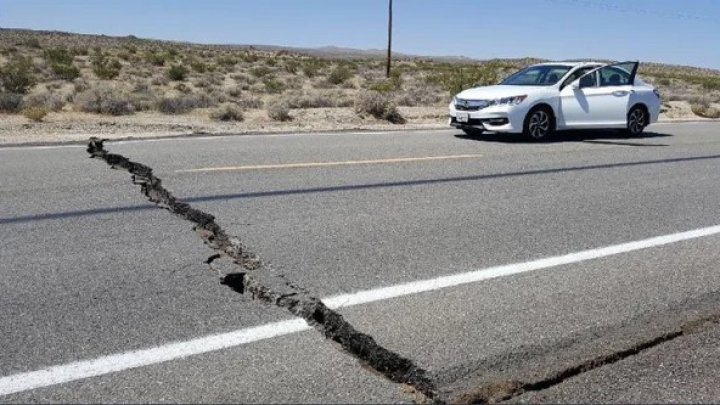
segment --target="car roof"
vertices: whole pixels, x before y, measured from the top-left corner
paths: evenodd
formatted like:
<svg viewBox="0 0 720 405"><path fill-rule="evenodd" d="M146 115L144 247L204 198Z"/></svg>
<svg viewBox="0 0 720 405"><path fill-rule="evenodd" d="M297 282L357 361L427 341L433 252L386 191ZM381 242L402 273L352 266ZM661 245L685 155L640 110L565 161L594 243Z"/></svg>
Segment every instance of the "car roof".
<svg viewBox="0 0 720 405"><path fill-rule="evenodd" d="M582 66L603 66L603 64L598 62L576 61L568 61L566 62L545 62L532 65L533 66L541 66L548 65L573 67L571 68Z"/></svg>

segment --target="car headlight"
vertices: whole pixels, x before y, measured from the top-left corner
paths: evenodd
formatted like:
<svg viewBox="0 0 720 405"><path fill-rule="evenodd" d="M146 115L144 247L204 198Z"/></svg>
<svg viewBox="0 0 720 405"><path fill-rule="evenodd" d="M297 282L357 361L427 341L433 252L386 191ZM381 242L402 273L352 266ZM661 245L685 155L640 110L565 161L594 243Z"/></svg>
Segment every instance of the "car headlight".
<svg viewBox="0 0 720 405"><path fill-rule="evenodd" d="M520 95L518 96L507 97L491 100L489 100L488 106L501 105L518 105L527 98L527 95Z"/></svg>

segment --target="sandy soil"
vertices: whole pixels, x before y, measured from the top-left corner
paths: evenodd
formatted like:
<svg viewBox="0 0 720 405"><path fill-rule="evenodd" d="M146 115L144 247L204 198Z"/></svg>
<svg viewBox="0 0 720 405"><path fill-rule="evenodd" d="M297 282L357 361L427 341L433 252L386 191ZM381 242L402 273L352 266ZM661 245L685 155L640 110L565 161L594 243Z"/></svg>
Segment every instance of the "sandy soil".
<svg viewBox="0 0 720 405"><path fill-rule="evenodd" d="M242 122L222 122L210 119L208 110L198 109L189 114L179 115L167 115L155 112L145 112L119 117L73 112L50 113L41 123L33 122L21 115L0 115L0 144L43 142L67 142L84 140L91 136L97 136L112 139L131 137L137 138L199 133L206 134L231 134L330 131L355 130L420 129L446 126L446 108L426 107L399 107L400 112L407 120L406 124L398 125L368 117L358 117L351 108L328 108L300 109L291 111L292 121L279 122L269 119L264 110L249 110L244 113L246 119Z"/></svg>
<svg viewBox="0 0 720 405"><path fill-rule="evenodd" d="M219 122L209 118L209 110L196 110L186 115L167 115L155 112L140 113L119 117L73 112L50 113L41 123L33 122L21 115L0 115L0 144L49 143L83 141L92 135L110 139L151 137L196 134L231 134L363 130L385 130L446 128L446 107L399 107L400 112L408 123L399 125L368 117L358 117L351 108L320 108L291 110L292 120L285 122L271 121L264 110L247 110L244 122ZM660 121L687 120L704 120L692 113L689 103L682 101L672 101L663 106Z"/></svg>

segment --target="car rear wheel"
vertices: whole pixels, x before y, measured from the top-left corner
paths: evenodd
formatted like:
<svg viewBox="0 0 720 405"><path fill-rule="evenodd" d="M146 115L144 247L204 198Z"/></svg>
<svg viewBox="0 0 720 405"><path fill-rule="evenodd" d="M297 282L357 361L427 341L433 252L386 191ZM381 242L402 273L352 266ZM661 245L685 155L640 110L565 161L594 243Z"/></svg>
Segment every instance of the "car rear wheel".
<svg viewBox="0 0 720 405"><path fill-rule="evenodd" d="M538 141L549 139L552 135L554 131L554 120L552 114L548 108L540 107L530 111L526 117L524 123L523 134L533 140Z"/></svg>
<svg viewBox="0 0 720 405"><path fill-rule="evenodd" d="M627 117L627 127L626 131L629 135L634 136L638 135L642 133L648 121L646 111L641 107L637 106L632 108Z"/></svg>

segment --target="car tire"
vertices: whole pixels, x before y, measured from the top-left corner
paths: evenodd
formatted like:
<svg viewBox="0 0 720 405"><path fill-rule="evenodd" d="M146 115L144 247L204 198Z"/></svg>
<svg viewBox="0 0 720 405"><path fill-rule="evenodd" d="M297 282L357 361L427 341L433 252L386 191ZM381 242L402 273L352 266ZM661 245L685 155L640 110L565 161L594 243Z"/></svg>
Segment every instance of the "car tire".
<svg viewBox="0 0 720 405"><path fill-rule="evenodd" d="M555 127L555 121L552 111L547 107L542 106L531 109L524 120L523 131L524 136L534 141L543 141L551 138L554 133Z"/></svg>
<svg viewBox="0 0 720 405"><path fill-rule="evenodd" d="M468 136L472 137L481 135L484 131L482 129L474 128L462 128L462 131Z"/></svg>
<svg viewBox="0 0 720 405"><path fill-rule="evenodd" d="M630 136L636 136L640 135L643 131L648 122L648 118L647 113L645 109L639 106L635 106L628 112L626 128L625 132Z"/></svg>

